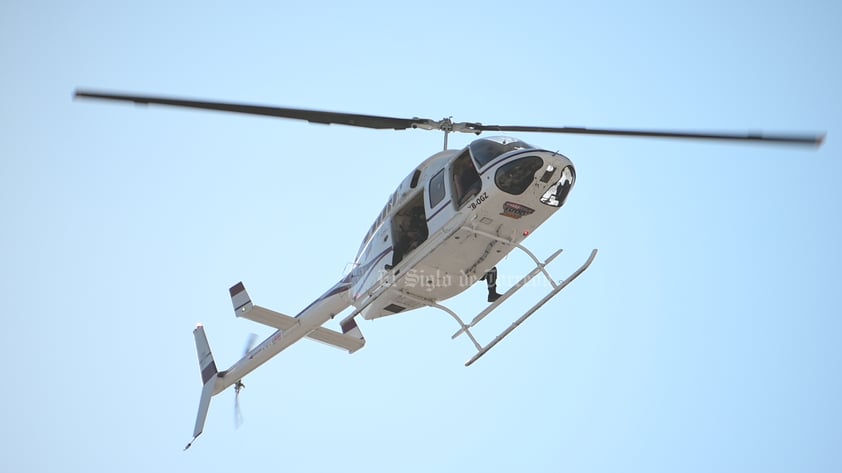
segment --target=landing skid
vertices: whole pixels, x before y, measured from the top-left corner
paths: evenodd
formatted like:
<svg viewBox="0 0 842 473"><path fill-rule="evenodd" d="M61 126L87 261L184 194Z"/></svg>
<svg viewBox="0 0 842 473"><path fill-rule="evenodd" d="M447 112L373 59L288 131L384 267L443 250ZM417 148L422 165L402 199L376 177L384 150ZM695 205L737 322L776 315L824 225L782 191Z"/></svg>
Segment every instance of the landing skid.
<svg viewBox="0 0 842 473"><path fill-rule="evenodd" d="M514 244L528 254L536 264L535 268L499 298L479 313L467 324L452 310L436 302L414 297L417 301L434 308L444 311L453 317L460 326L459 330L451 336L453 340L465 332L477 350L477 353L464 364L468 367L481 357L524 322L528 318L586 270L594 260L598 251L597 249L593 249L585 263L564 280L558 283L554 280L546 270L546 266L562 252L561 248L555 252L543 262L539 261L532 252L518 244ZM506 329L485 345L481 345L470 330L510 297L524 286L539 273L543 273L552 287L550 291L516 320ZM496 239L499 237L488 234L483 235Z"/></svg>

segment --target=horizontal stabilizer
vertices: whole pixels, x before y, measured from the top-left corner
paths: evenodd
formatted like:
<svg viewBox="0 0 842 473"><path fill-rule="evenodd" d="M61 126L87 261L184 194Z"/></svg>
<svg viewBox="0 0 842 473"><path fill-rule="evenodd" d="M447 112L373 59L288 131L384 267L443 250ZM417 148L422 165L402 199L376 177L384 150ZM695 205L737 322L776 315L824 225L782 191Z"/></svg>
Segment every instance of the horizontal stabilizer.
<svg viewBox="0 0 842 473"><path fill-rule="evenodd" d="M274 311L253 304L242 282L230 288L230 292L236 316L256 322L284 331L289 330L301 322L296 318ZM341 322L343 333L322 327L318 327L309 333L306 337L354 353L365 345L365 340L354 319L352 318Z"/></svg>
<svg viewBox="0 0 842 473"><path fill-rule="evenodd" d="M358 337L340 333L323 327L319 327L308 335L308 338L342 349L346 350L350 353L353 353L361 348L365 345L365 340L362 336Z"/></svg>
<svg viewBox="0 0 842 473"><path fill-rule="evenodd" d="M277 312L258 306L254 306L250 304L250 308L246 311L238 311L236 316L249 320L260 323L264 325L285 331L290 329L300 322L293 317Z"/></svg>

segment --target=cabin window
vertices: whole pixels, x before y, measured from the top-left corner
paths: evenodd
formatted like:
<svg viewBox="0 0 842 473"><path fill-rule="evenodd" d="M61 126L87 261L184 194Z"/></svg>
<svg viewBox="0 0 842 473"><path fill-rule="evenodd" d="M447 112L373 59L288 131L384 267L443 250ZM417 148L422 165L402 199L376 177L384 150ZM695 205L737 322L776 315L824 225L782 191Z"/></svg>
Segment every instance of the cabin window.
<svg viewBox="0 0 842 473"><path fill-rule="evenodd" d="M434 208L436 206L444 199L445 195L444 174L444 170L441 170L431 178L429 185L430 208Z"/></svg>
<svg viewBox="0 0 842 473"><path fill-rule="evenodd" d="M421 171L422 170L418 169L414 171L410 184L410 188L413 189L417 186L419 180L421 175Z"/></svg>
<svg viewBox="0 0 842 473"><path fill-rule="evenodd" d="M423 193L419 192L413 197L400 209L393 215L390 227L394 244L393 249L393 258L391 266L394 267L403 260L405 256L409 254L426 240L429 234L426 219L426 215L424 210Z"/></svg>

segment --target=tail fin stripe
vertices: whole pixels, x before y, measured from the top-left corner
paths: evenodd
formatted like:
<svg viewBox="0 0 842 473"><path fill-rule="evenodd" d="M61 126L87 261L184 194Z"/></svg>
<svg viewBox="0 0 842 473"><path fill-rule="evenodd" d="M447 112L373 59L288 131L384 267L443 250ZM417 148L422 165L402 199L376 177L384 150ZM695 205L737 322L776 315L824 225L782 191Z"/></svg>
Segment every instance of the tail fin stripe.
<svg viewBox="0 0 842 473"><path fill-rule="evenodd" d="M203 385L207 383L212 378L217 375L217 368L214 361L211 361L209 365L203 368L201 372Z"/></svg>

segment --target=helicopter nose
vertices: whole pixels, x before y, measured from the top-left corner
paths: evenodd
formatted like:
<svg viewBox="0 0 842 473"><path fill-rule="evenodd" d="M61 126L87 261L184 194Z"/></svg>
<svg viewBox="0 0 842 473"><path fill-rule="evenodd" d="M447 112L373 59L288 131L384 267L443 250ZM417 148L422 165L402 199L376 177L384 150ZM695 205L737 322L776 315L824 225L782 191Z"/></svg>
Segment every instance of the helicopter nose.
<svg viewBox="0 0 842 473"><path fill-rule="evenodd" d="M555 207L559 207L563 205L575 182L575 171L572 165L568 165L563 168L559 178L555 183L551 184L545 193L541 196L540 201L544 204ZM550 165L544 173L550 172Z"/></svg>

